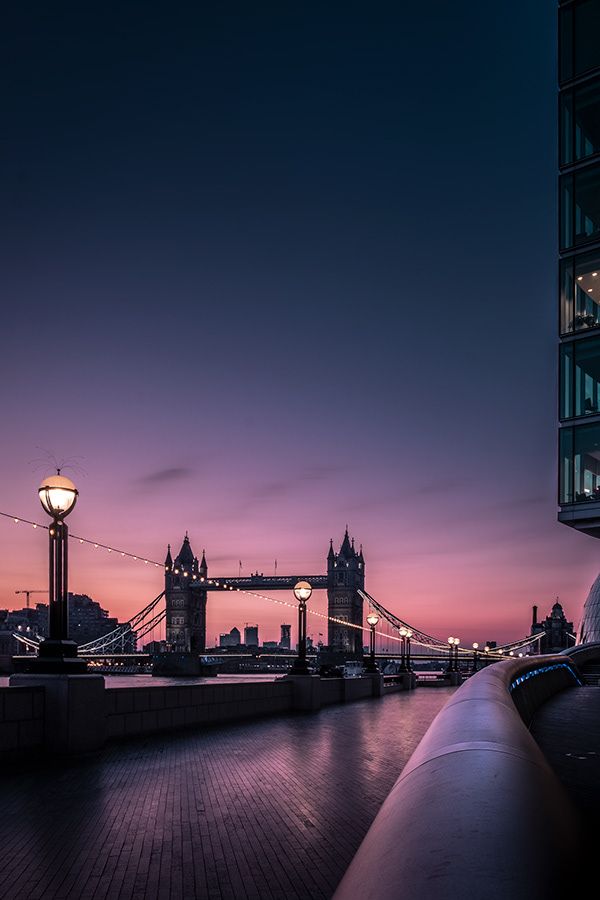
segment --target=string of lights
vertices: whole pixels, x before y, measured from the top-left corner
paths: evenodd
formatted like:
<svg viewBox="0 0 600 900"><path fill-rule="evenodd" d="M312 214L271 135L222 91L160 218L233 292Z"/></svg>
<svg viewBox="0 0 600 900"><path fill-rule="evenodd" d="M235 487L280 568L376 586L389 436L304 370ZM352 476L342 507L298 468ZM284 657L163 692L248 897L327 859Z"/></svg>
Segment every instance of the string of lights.
<svg viewBox="0 0 600 900"><path fill-rule="evenodd" d="M106 550L109 553L113 553L122 558L126 558L159 568L162 568L162 564L154 560L122 550L118 548L71 533L69 533L70 540L83 544L89 545L96 549ZM35 529L39 528L47 531L49 526L7 513L0 511L0 516L11 520L16 524L25 524L30 525Z"/></svg>

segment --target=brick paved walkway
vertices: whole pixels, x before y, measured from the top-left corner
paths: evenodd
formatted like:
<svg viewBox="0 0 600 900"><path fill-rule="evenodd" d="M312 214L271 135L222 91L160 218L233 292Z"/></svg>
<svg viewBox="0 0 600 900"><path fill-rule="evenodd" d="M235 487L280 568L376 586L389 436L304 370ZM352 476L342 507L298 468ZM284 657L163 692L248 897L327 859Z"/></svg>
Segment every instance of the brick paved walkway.
<svg viewBox="0 0 600 900"><path fill-rule="evenodd" d="M113 745L99 756L78 763L1 776L2 822L0 829L0 898L8 900L101 900L190 900L197 897L218 900L319 900L330 897L379 808L415 746L453 689L446 688L404 694L325 709L315 716L288 716Z"/></svg>

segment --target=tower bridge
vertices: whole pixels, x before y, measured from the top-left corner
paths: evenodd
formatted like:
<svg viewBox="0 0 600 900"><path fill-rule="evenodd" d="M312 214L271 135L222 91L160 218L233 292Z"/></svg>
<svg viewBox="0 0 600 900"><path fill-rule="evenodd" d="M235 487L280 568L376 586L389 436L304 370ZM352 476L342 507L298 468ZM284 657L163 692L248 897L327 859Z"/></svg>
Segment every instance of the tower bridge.
<svg viewBox="0 0 600 900"><path fill-rule="evenodd" d="M245 577L209 576L205 552L200 560L194 555L187 532L178 555L173 560L169 544L165 561L166 639L168 647L178 652L196 654L204 651L206 644L206 609L208 592L228 590L265 591L291 591L298 581L307 580L314 589L327 589L328 603L328 645L331 650L358 657L362 656L363 593L365 586L365 561L361 545L358 551L346 528L338 553L334 551L332 539L326 558L326 572L322 574L265 575L257 572Z"/></svg>
<svg viewBox="0 0 600 900"><path fill-rule="evenodd" d="M169 545L164 563L164 589L126 622L99 638L79 645L78 654L87 658L110 658L122 654L131 639L139 641L165 623L167 652L161 656L187 654L198 662L206 649L206 609L209 594L243 592L247 598L277 602L267 594L281 590L290 594L298 581L308 580L314 590L327 590L327 615L310 608L308 612L328 621L327 649L334 654L349 659L362 659L365 634L370 630L363 622L364 604L379 616L381 625L389 631L374 631L384 640L398 641L398 657L404 654L404 642L410 638L414 657L433 653L435 658L449 654L447 641L429 634L388 609L365 589L365 559L361 545L358 551L346 528L339 550L335 551L331 540L325 561L324 572L309 574L298 569L296 574L267 575L257 571L245 576L210 575L204 550L200 561L194 553L187 532L174 560ZM543 636L535 627L529 636L500 647L486 648L485 659L494 661L538 645ZM98 547L161 568L161 563L98 542L72 535L71 539ZM38 652L40 637L15 632L13 636L29 655ZM473 657L473 649L455 646L455 660ZM12 516L14 522L26 521Z"/></svg>

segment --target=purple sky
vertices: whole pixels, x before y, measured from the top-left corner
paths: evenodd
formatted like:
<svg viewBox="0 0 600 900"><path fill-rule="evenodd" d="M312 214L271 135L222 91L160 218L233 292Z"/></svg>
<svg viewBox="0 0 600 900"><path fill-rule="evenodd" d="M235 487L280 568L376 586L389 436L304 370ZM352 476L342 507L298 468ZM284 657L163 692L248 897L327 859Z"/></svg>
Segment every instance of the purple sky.
<svg viewBox="0 0 600 900"><path fill-rule="evenodd" d="M532 602L546 615L558 594L575 623L599 566L597 543L556 524L556 308L555 9L540 2L450 6L440 1L424 8L303 5L190 10L187 4L129 4L95 13L79 8L50 16L41 3L12 11L1 39L3 78L10 98L3 118L0 245L5 310L0 338L3 428L0 456L6 477L1 509L41 521L36 487L44 472L31 463L49 449L60 458L78 456L87 474L73 473L82 495L70 523L75 532L162 561L169 541L178 549L186 528L197 553L205 546L211 574L237 574L237 567L267 571L323 571L330 536L339 547L345 523L365 549L368 590L396 613L442 638L457 632L464 641L517 638L528 632ZM122 618L132 613L162 589L159 572L78 546L71 557L71 588L89 594ZM1 520L0 602L11 607L16 589L45 586L45 535ZM209 605L208 635L258 620L262 639L278 638L279 607L212 599Z"/></svg>

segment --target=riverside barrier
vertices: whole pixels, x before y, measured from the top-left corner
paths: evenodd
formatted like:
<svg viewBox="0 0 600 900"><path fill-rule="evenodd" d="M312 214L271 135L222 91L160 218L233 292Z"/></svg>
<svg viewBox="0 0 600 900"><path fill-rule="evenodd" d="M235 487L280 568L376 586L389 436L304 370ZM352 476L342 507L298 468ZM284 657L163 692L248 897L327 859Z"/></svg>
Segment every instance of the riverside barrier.
<svg viewBox="0 0 600 900"><path fill-rule="evenodd" d="M413 689L415 682L411 672L395 678L387 686L383 675L379 673L347 678L322 678L318 676L287 676L271 681L219 683L218 678L198 683L149 684L132 687L107 687L103 677L95 675L48 675L16 674L10 677L10 687L0 688L0 760L44 753L73 754L100 749L109 740L116 740L189 727L203 727L245 719L295 712L315 712L329 705L380 697L396 691Z"/></svg>
<svg viewBox="0 0 600 900"><path fill-rule="evenodd" d="M402 772L370 828L335 893L334 900L413 900L422 897L431 900L447 900L459 893L474 900L553 900L571 892L576 869L579 823L567 795L527 728L535 710L556 692L579 685L578 669L569 657L550 655L503 661L483 669L463 684L438 714Z"/></svg>

